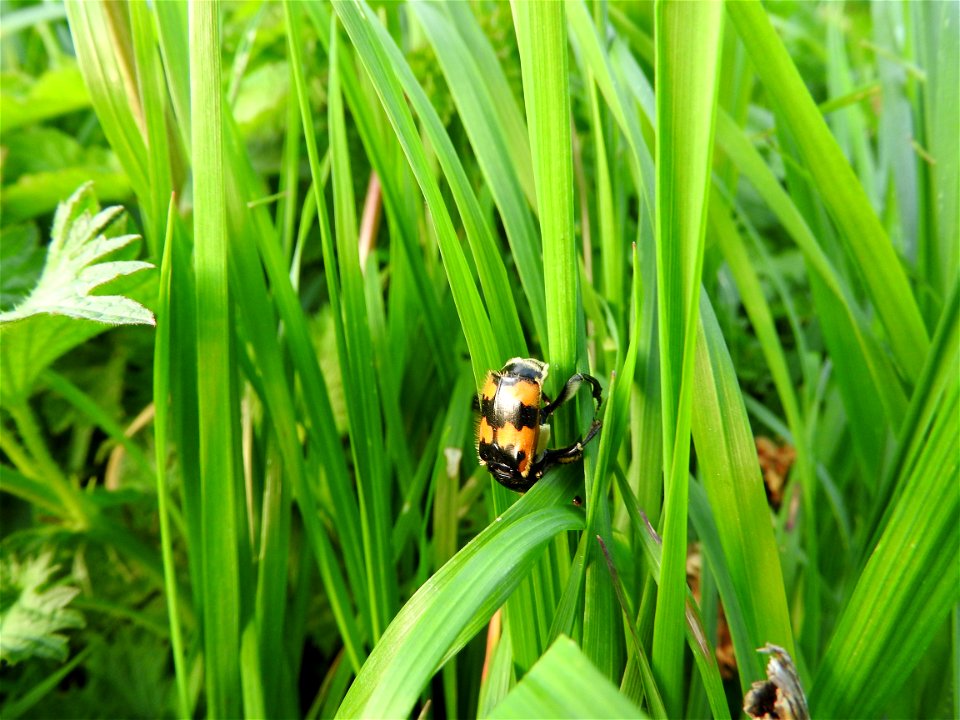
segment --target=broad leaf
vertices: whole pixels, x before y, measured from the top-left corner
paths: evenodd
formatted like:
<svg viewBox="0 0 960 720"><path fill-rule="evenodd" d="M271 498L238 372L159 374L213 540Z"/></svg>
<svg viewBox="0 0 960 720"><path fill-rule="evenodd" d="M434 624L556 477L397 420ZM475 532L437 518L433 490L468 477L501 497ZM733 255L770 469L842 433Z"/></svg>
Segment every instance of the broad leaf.
<svg viewBox="0 0 960 720"><path fill-rule="evenodd" d="M152 313L134 300L120 296L93 296L91 291L112 280L153 266L143 261L124 261L96 262L134 241L138 236L130 234L107 238L103 231L122 211L121 207L113 206L98 212L91 184L85 184L57 208L45 267L37 285L24 302L12 311L0 314L0 323L22 320L38 314L62 315L111 324L156 324Z"/></svg>
<svg viewBox="0 0 960 720"><path fill-rule="evenodd" d="M32 657L66 660L68 654L67 638L58 631L84 626L83 616L77 611L66 607L80 590L60 584L44 588L57 566L51 564L51 555L45 554L21 564L13 557L4 558L0 564L0 660L11 665Z"/></svg>
<svg viewBox="0 0 960 720"><path fill-rule="evenodd" d="M112 207L100 212L90 184L79 188L68 201L60 205L56 213L45 265L36 285L24 301L12 310L0 314L0 399L5 404L22 401L28 396L39 373L72 348L105 330L110 325L155 323L152 313L136 301L119 295L90 295L91 291L112 280L153 266L146 262L119 260L98 263L102 258L131 244L138 236L105 237L104 230L122 212L120 207Z"/></svg>

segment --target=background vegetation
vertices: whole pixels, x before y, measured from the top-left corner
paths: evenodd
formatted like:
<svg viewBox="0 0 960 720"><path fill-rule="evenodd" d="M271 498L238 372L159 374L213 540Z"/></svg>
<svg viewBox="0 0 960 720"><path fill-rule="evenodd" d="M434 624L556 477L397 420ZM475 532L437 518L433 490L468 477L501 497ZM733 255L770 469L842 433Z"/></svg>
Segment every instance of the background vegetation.
<svg viewBox="0 0 960 720"><path fill-rule="evenodd" d="M960 717L960 584L958 200L958 4L954 2L607 3L89 2L2 3L2 267L0 331L2 550L0 713L4 717L640 716L737 717L749 685L763 676L763 644L781 645L794 657L814 717ZM557 469L522 497L501 489L475 461L472 400L484 373L519 355L550 362L549 395L575 370L590 371L604 384L603 430L582 463ZM586 427L593 410L587 393L556 415L553 442L568 443Z"/></svg>

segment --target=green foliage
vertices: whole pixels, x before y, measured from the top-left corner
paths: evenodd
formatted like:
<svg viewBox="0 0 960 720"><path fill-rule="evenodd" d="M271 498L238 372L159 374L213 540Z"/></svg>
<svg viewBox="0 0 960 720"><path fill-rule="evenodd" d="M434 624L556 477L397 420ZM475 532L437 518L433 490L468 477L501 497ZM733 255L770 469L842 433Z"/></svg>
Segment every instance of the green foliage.
<svg viewBox="0 0 960 720"><path fill-rule="evenodd" d="M57 209L42 272L31 292L13 308L0 314L0 381L4 403L22 403L30 394L37 376L60 356L105 329L102 325L154 324L153 314L138 302L120 295L92 295L92 291L120 277L152 267L150 263L133 260L104 260L135 241L138 236L130 234L108 237L104 232L123 210L119 206L99 210L90 184L80 188ZM19 239L15 235L7 251L15 269L29 271L31 252L28 230L19 230ZM85 321L74 322L63 318Z"/></svg>
<svg viewBox="0 0 960 720"><path fill-rule="evenodd" d="M600 674L575 643L561 635L527 674L488 717L495 718L527 718L536 717L569 718L591 717L596 718L641 718L646 716L622 696L608 679Z"/></svg>
<svg viewBox="0 0 960 720"><path fill-rule="evenodd" d="M51 577L59 568L52 563L52 555L45 554L22 561L6 553L0 561L0 659L11 666L34 657L64 661L68 655L68 638L60 631L84 627L83 615L76 610L67 607L79 592L77 588L65 585L60 581L51 581Z"/></svg>
<svg viewBox="0 0 960 720"><path fill-rule="evenodd" d="M123 212L121 207L111 207L100 211L92 192L92 184L87 184L78 189L68 200L59 206L55 215L44 268L33 291L13 309L0 314L0 323L7 324L42 314L59 315L114 325L129 324L154 324L153 316L146 308L131 299L119 296L91 296L91 291L119 277L152 267L150 263L139 261L103 260L131 243L139 236L128 234L107 238L103 231Z"/></svg>
<svg viewBox="0 0 960 720"><path fill-rule="evenodd" d="M105 2L4 4L0 66L0 536L3 560L0 716L357 717L739 717L744 692L765 674L756 650L771 643L790 650L815 717L958 717L959 374L957 2L830 3L552 2ZM552 398L572 372L589 372L603 384L602 430L578 462L557 468L521 498L496 484L475 460L473 398L486 373L513 356L538 356L552 366L544 391ZM552 416L552 447L575 441L594 414L586 391ZM13 653L8 625L30 615L29 642ZM71 583L53 582L52 557L71 560Z"/></svg>

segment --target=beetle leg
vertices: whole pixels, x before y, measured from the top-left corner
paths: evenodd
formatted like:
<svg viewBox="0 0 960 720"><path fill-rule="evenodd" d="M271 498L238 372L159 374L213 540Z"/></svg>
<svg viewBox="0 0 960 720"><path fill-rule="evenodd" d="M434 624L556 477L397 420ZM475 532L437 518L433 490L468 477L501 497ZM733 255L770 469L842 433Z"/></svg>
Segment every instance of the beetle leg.
<svg viewBox="0 0 960 720"><path fill-rule="evenodd" d="M592 391L592 395L596 403L595 418L599 410L602 399L600 384L595 378L587 374L581 373L577 373L569 378L557 398L545 406L541 413L541 418L545 419L551 415L557 408L566 402L575 395L584 381L590 384Z"/></svg>
<svg viewBox="0 0 960 720"><path fill-rule="evenodd" d="M553 466L557 464L564 464L578 461L582 458L584 447L594 437L601 427L600 420L594 420L586 436L570 446L546 451L532 469L530 474L540 478Z"/></svg>

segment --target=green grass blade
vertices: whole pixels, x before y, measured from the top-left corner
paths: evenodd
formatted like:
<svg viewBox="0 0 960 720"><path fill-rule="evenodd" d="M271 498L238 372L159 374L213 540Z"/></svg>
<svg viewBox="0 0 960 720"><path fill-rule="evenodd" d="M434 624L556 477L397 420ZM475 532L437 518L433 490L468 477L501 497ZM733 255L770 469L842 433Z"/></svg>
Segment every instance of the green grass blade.
<svg viewBox="0 0 960 720"><path fill-rule="evenodd" d="M187 682L187 670L177 591L169 508L170 498L167 469L168 437L168 426L170 414L171 364L169 360L171 350L173 317L171 299L175 221L175 202L171 195L168 211L160 274L160 284L157 311L157 334L154 350L153 394L155 405L154 431L158 510L161 547L170 633L177 687L178 711L183 718L191 715Z"/></svg>
<svg viewBox="0 0 960 720"><path fill-rule="evenodd" d="M428 96L416 79L403 54L381 24L378 22L372 25L404 90L421 121L453 194L473 256L491 323L498 331L494 338L499 340L501 356L505 358L526 353L526 343L521 329L513 295L502 290L510 283L503 261L502 253L495 242L493 232L472 189L464 167ZM366 7L368 19L373 22L373 13Z"/></svg>
<svg viewBox="0 0 960 720"><path fill-rule="evenodd" d="M689 586L686 591L685 620L686 639L700 674L710 707L717 718L729 718L730 716L713 646L706 634L704 624ZM651 579L658 584L662 562L662 541L645 516L631 488L618 474L617 478L629 517L640 538L640 550L649 565ZM638 656L639 672L643 682L645 694L659 694L652 673L652 668L644 667L648 663ZM707 506L701 490L694 490L691 496L691 515L698 528L706 526L697 519L701 508ZM741 614L737 603L731 606L734 615L730 626L736 631ZM652 709L656 711L663 702L659 699ZM667 717L666 711L655 715ZM741 638L746 636L746 632L738 634ZM723 578L722 569L717 575ZM629 679L629 674L624 680L625 685Z"/></svg>
<svg viewBox="0 0 960 720"><path fill-rule="evenodd" d="M203 559L204 631L208 710L212 716L228 717L240 715L240 691L238 665L241 616L238 546L245 538L240 526L242 497L236 460L240 450L235 446L236 382L230 349L233 344L229 306L228 253L223 171L222 98L220 84L219 2L190 4L190 49L193 165L194 171L194 223L197 308L197 332L199 393L200 453L204 547Z"/></svg>
<svg viewBox="0 0 960 720"><path fill-rule="evenodd" d="M495 524L489 526L425 583L395 617L353 684L338 712L338 717L387 717L408 715L424 686L466 626L475 632L506 599L532 566L548 540L560 531L577 528L581 521L573 508L560 507L541 509L526 515L521 514L540 489L539 484Z"/></svg>
<svg viewBox="0 0 960 720"><path fill-rule="evenodd" d="M414 3L411 8L425 31L437 55L485 179L500 212L538 337L546 337L546 315L543 268L539 242L531 215L526 205L513 157L508 153L509 141L495 102L489 94L480 68L466 51L467 47L454 26L446 20L439 6L427 3Z"/></svg>
<svg viewBox="0 0 960 720"><path fill-rule="evenodd" d="M563 381L577 369L578 349L583 332L579 296L577 255L573 227L573 173L571 155L570 107L565 12L564 4L538 1L512 3L521 57L527 118L534 166L544 263L545 296L547 305L547 357L552 367L548 387L555 396ZM559 441L572 439L574 430L569 424L556 433Z"/></svg>
<svg viewBox="0 0 960 720"><path fill-rule="evenodd" d="M137 195L148 199L148 172L144 162L147 155L144 139L145 133L137 120L139 101L135 96L135 87L132 80L135 74L130 57L121 58L113 41L114 37L124 37L124 32L116 26L122 17L123 7L101 2L72 1L65 4L77 55L92 102L97 110L99 122L110 144L124 168ZM117 82L119 76L131 82Z"/></svg>
<svg viewBox="0 0 960 720"><path fill-rule="evenodd" d="M514 718L518 720L535 717L568 718L642 718L647 716L618 692L617 688L592 664L574 642L565 636L560 636L523 679L490 714L491 718Z"/></svg>
<svg viewBox="0 0 960 720"><path fill-rule="evenodd" d="M688 469L689 465L691 404L694 386L693 369L703 252L707 191L711 160L723 5L719 3L657 3L656 8L657 61L656 65L657 253L665 476L663 557L657 601L652 659L669 715L680 715L683 695L683 640L682 629L685 595Z"/></svg>
<svg viewBox="0 0 960 720"><path fill-rule="evenodd" d="M364 540L371 605L373 643L377 641L394 613L397 602L396 577L388 544L393 521L389 514L390 492L383 461L385 451L379 410L380 400L377 380L372 362L373 349L357 240L358 236L340 82L335 21L331 21L329 109L328 118L332 156L332 174L337 246L335 259L328 238L325 244L325 263L330 275L334 267L338 267L341 280L344 339L349 352L339 358L346 388L366 388L364 393L347 392L346 397L352 449L360 494L361 526L366 531ZM317 197L322 234L327 228L325 205ZM320 177L314 177L315 188L319 186Z"/></svg>
<svg viewBox="0 0 960 720"><path fill-rule="evenodd" d="M583 648L585 653L610 679L614 679L618 668L614 647L609 638L615 633L622 633L617 613L609 607L613 602L606 563L593 540L597 537L606 537L606 542L612 542L613 537L608 501L612 471L620 447L626 439L628 418L642 326L640 311L642 303L639 256L634 246L632 290L633 306L632 332L622 366L608 389L596 465L587 478L587 527L581 540L588 543L589 564L574 562L568 587L571 591L583 582L573 578L586 572L585 607L583 626ZM553 631L570 629L572 617L558 611ZM573 598L563 598L561 607L572 611Z"/></svg>
<svg viewBox="0 0 960 720"><path fill-rule="evenodd" d="M854 366L850 376L860 376L871 383L871 391L857 394L861 402L870 401L872 407L859 409L871 417L877 417L879 408L883 408L891 419L901 417L906 405L906 400L888 356L869 335L866 324L851 293L819 244L807 221L743 132L725 112L719 111L717 126L717 142L762 197L804 254L806 261L830 295L831 316L843 315L842 324L849 330L843 335L852 346L843 352L834 351L833 356L850 358Z"/></svg>
<svg viewBox="0 0 960 720"><path fill-rule="evenodd" d="M369 604L358 600L369 596L364 562L360 515L340 449L340 443L329 402L309 340L305 337L294 345L304 355L300 372L309 369L306 379L313 379L314 390L322 395L322 401L311 406L323 412L315 416L314 431L319 434L318 440L331 477L330 488L336 515L341 521L341 530L347 569L355 599L368 626L372 628ZM338 563L326 533L317 520L312 491L303 486L297 493L299 501L307 506L314 517L312 522L307 517L307 529L321 565L321 574L330 594L334 612L342 631L350 660L358 672L363 660L363 654L358 628L352 617L351 602L337 568ZM307 151L312 173L318 178L322 176L313 130L314 126L309 103L306 98L306 84L303 76L302 53L297 34L291 30L288 35L295 85L299 100L301 117L307 137ZM315 202L318 208L324 203L318 185L314 183ZM291 7L285 4L287 26L293 26ZM329 224L324 221L322 239L329 243ZM332 287L331 299L339 302L339 293ZM343 334L338 332L338 342L343 342ZM328 270L333 273L332 263ZM297 301L291 296L290 303Z"/></svg>
<svg viewBox="0 0 960 720"><path fill-rule="evenodd" d="M511 88L505 71L511 66L504 67L498 59L497 52L484 30L466 3L443 3L442 7L456 27L471 56L479 66L482 79L493 102L494 110L499 116L499 124L505 134L508 151L528 202L532 206L536 206L536 192L528 133L521 109Z"/></svg>
<svg viewBox="0 0 960 720"><path fill-rule="evenodd" d="M578 369L583 369L584 325L576 245L573 226L573 177L565 9L561 3L537 2L511 3L521 63L525 107L533 164L544 266L547 336L539 338L551 370L545 385L546 393L555 398L566 378ZM539 568L508 608L506 623L511 632L515 657L522 669L528 669L544 649L553 618L554 593L561 585L561 563L566 564L566 553L554 552ZM552 437L557 444L572 441L578 434L577 418L583 423L593 412L586 412L588 398L584 392L576 400L582 414L564 413L553 423ZM535 627L521 619L532 615L538 619Z"/></svg>
<svg viewBox="0 0 960 720"><path fill-rule="evenodd" d="M410 92L410 86L402 87L396 73L397 59L385 46L385 38L378 21L370 17L366 8L339 1L334 7L360 57L405 153L436 224L437 237L451 289L470 352L477 385L490 367L498 367L504 356L494 335L490 321L478 294L448 211L430 167L403 93L404 89Z"/></svg>
<svg viewBox="0 0 960 720"><path fill-rule="evenodd" d="M382 132L386 118L369 86L362 83L356 72L349 46L341 44L339 64L344 94L372 167L381 183L383 202L392 238L398 241L396 248L402 268L410 271L413 285L421 310L418 314L423 320L431 355L435 358L438 375L445 383L454 382L454 351L446 329L456 313L440 304L439 291L431 281L419 239L420 231L412 198L405 190L413 180L408 166L398 160L403 154L396 139ZM309 3L302 6L317 30L321 43L328 42L328 29L333 10L322 3ZM392 313L389 324L395 329L402 325ZM405 327L402 334L405 338L409 332Z"/></svg>
<svg viewBox="0 0 960 720"><path fill-rule="evenodd" d="M803 627L812 639L820 636L819 609L820 586L817 523L815 462L810 448L807 427L782 345L760 283L726 204L715 189L711 197L710 217L712 234L716 237L736 281L741 297L761 346L786 415L796 453L796 469L792 477L797 478L803 495L803 528L808 567L812 570L804 574L804 590L807 601ZM747 523L770 514L762 494L757 497L757 474L749 471L756 449L743 406L731 402L724 403L714 394L715 403L700 401L696 403L695 417L700 413L700 441L708 443L712 452L705 456L698 444L698 457L704 461L704 473L711 472L715 483L704 482L709 491L734 490L722 501L716 494L712 495L718 518L732 517L726 514L736 508L748 514ZM729 356L714 349L717 386L728 384L726 395L731 398L741 395ZM748 558L742 546L747 537L741 536L735 540L727 536L724 545L729 558ZM752 636L750 649L742 648L739 658L747 651L752 655L768 641L790 650L781 640ZM771 551L776 546L771 538L764 537L755 549L754 559ZM723 433L729 431L732 439L726 441L714 431L706 431L712 422L722 422ZM737 568L735 574L740 582L747 581L742 568ZM742 478L742 490L729 481L733 478ZM719 331L711 338L715 344L723 343ZM744 505L741 493L748 495L753 504ZM752 614L752 603L746 603L747 611ZM730 530L724 522L721 527Z"/></svg>
<svg viewBox="0 0 960 720"><path fill-rule="evenodd" d="M644 209L641 213L641 221L644 227L652 226L654 213L653 198L655 179L653 160L647 144L644 140L638 114L632 111L634 106L615 73L613 64L607 55L585 5L581 0L567 4L567 14L571 31L582 53L586 65L590 70L613 116L624 135L632 152L630 166Z"/></svg>
<svg viewBox="0 0 960 720"><path fill-rule="evenodd" d="M727 8L736 30L743 40L765 87L774 100L778 112L799 145L806 167L823 201L830 210L847 248L854 258L897 360L908 379L914 381L922 366L929 341L916 301L907 281L905 273L859 181L844 157L760 2L751 1L730 3Z"/></svg>
<svg viewBox="0 0 960 720"><path fill-rule="evenodd" d="M957 41L957 31L960 15L956 2L932 2L919 4L908 4L904 11L911 14L910 22L914 27L916 52L926 73L926 86L922 91L923 100L920 109L922 124L918 122L917 137L921 139L930 159L920 163L920 171L926 180L924 228L918 247L918 265L923 276L932 287L935 295L945 299L951 287L960 254L960 191L957 184L960 171L960 142L956 119L960 110L960 45ZM935 309L938 303L928 303Z"/></svg>
<svg viewBox="0 0 960 720"><path fill-rule="evenodd" d="M956 484L960 454L960 382L955 371L960 361L960 294L956 285L944 312L929 356L930 394L914 400L922 410L902 443L908 447L900 475L901 491L886 520L885 527L849 599L826 652L811 691L812 713L880 717L898 692L960 598L956 572L960 554L960 525L956 522L960 509L960 494Z"/></svg>
<svg viewBox="0 0 960 720"><path fill-rule="evenodd" d="M147 3L136 2L129 5L138 77L139 94L147 136L147 169L149 181L150 196L141 200L149 207L145 217L145 235L152 257L159 259L163 251L164 230L168 221L168 207L170 203L170 193L174 190L171 166L171 146L168 139L168 128L166 118L168 104L165 80L157 47L157 34L154 17ZM178 156L175 161L178 165L183 160Z"/></svg>
<svg viewBox="0 0 960 720"><path fill-rule="evenodd" d="M701 310L702 323L697 355L693 432L705 487L717 526L727 568L750 632L751 648L737 648L742 652L751 652L769 641L793 652L794 644L776 541L756 456L756 449L734 369L709 301L704 297Z"/></svg>
<svg viewBox="0 0 960 720"><path fill-rule="evenodd" d="M907 74L897 58L877 54L877 69L884 108L878 120L878 169L892 186L895 195L898 224L887 230L905 257L913 260L917 257L918 237L918 159L912 147L901 138L914 136ZM900 2L871 4L871 17L873 28L872 41L879 47L895 48L905 56L903 44L898 38L908 3ZM918 300L923 310L924 304L921 296Z"/></svg>

